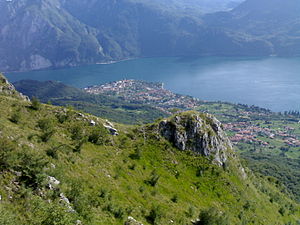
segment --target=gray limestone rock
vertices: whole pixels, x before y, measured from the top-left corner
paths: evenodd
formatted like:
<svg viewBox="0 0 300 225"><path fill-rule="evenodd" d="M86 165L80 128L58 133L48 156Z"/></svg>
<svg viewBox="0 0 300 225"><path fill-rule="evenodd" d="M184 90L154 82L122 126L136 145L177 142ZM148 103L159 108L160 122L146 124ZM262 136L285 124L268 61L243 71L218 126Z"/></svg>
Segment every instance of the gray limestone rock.
<svg viewBox="0 0 300 225"><path fill-rule="evenodd" d="M174 116L169 119L161 121L159 124L159 131L162 136L174 144L174 146L181 150L189 150L207 157L211 157L216 164L220 166L223 166L227 160L229 155L232 151L232 146L228 138L223 130L220 122L214 117L208 114L204 114L195 112L188 112L180 114Z"/></svg>
<svg viewBox="0 0 300 225"><path fill-rule="evenodd" d="M9 95L19 98L25 101L30 101L28 96L26 96L21 93L19 93L11 83L9 83L5 76L3 76L0 72L0 94Z"/></svg>
<svg viewBox="0 0 300 225"><path fill-rule="evenodd" d="M137 221L137 220L130 216L129 215L126 221L125 220L125 225L143 225L143 224Z"/></svg>
<svg viewBox="0 0 300 225"><path fill-rule="evenodd" d="M108 131L109 129L110 134L114 136L115 136L119 135L118 130L114 128L112 123L106 120L105 124L102 125L105 127Z"/></svg>
<svg viewBox="0 0 300 225"><path fill-rule="evenodd" d="M60 181L55 178L56 177L48 176L47 179L48 179L48 183L47 185L50 190L52 190L56 188L60 183Z"/></svg>

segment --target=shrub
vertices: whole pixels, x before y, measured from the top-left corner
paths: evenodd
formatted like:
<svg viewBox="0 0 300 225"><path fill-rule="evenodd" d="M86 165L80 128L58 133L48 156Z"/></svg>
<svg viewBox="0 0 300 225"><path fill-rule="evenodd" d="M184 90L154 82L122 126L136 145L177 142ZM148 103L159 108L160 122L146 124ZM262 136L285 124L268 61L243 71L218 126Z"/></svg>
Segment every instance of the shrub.
<svg viewBox="0 0 300 225"><path fill-rule="evenodd" d="M154 225L157 224L159 224L159 220L160 220L162 216L162 212L160 208L161 207L155 206L157 207L152 207L152 208L149 213L146 217L147 222Z"/></svg>
<svg viewBox="0 0 300 225"><path fill-rule="evenodd" d="M45 168L48 163L44 158L43 156L38 154L34 151L29 149L21 149L21 150L17 152L17 159L14 164L13 167L14 170L22 172L20 177L19 178L20 181L26 185L26 186L31 187L34 189L38 187L43 181L45 177L45 173L44 175L43 170Z"/></svg>
<svg viewBox="0 0 300 225"><path fill-rule="evenodd" d="M134 153L130 154L129 157L134 160L139 160L141 157L141 150L139 148L135 148Z"/></svg>
<svg viewBox="0 0 300 225"><path fill-rule="evenodd" d="M41 106L41 105L40 101L35 97L32 97L31 102L31 108L34 110L39 110Z"/></svg>
<svg viewBox="0 0 300 225"><path fill-rule="evenodd" d="M108 141L107 132L104 128L105 127L95 126L97 127L92 127L89 132L88 139L88 141L94 144L101 145L105 144Z"/></svg>
<svg viewBox="0 0 300 225"><path fill-rule="evenodd" d="M196 173L196 177L202 177L202 176L204 172L202 168L197 168Z"/></svg>
<svg viewBox="0 0 300 225"><path fill-rule="evenodd" d="M200 212L199 217L199 221L196 222L195 225L229 225L228 217L223 213L218 210L219 209L213 208L209 208L211 209L204 210Z"/></svg>
<svg viewBox="0 0 300 225"><path fill-rule="evenodd" d="M54 120L50 118L46 118L38 121L37 126L43 131L40 137L43 142L48 142L52 136L53 136L55 132L54 125Z"/></svg>
<svg viewBox="0 0 300 225"><path fill-rule="evenodd" d="M281 207L278 212L279 212L283 217L286 211L284 207Z"/></svg>
<svg viewBox="0 0 300 225"><path fill-rule="evenodd" d="M113 178L116 179L118 179L122 171L122 167L120 166L119 166L115 167L114 171L115 169L115 174Z"/></svg>
<svg viewBox="0 0 300 225"><path fill-rule="evenodd" d="M115 205L110 202L111 203L108 203L104 209L114 215L115 218L122 218L124 215L124 209L123 209L120 207L115 206Z"/></svg>
<svg viewBox="0 0 300 225"><path fill-rule="evenodd" d="M47 130L42 133L42 135L40 135L41 140L44 142L48 142L53 135L55 134L55 130L53 129L49 130Z"/></svg>
<svg viewBox="0 0 300 225"><path fill-rule="evenodd" d="M49 130L53 129L54 125L54 120L50 118L46 118L44 119L40 119L37 123L37 125L40 129L46 131L44 130Z"/></svg>
<svg viewBox="0 0 300 225"><path fill-rule="evenodd" d="M20 110L16 110L18 111L15 111L12 115L10 119L11 122L18 124L20 122L21 118L21 114Z"/></svg>
<svg viewBox="0 0 300 225"><path fill-rule="evenodd" d="M80 140L76 143L76 144L73 151L79 153L81 152L83 145L88 141L86 140L88 139L84 138Z"/></svg>
<svg viewBox="0 0 300 225"><path fill-rule="evenodd" d="M172 202L177 203L178 201L178 196L176 194L172 196L171 200Z"/></svg>
<svg viewBox="0 0 300 225"><path fill-rule="evenodd" d="M35 151L25 147L18 147L15 143L10 140L6 139L0 139L0 170L10 169L16 171L21 172L21 174L18 178L18 181L28 187L35 189L38 185L42 183L45 177L43 170L48 163L43 159L43 156L39 155Z"/></svg>
<svg viewBox="0 0 300 225"><path fill-rule="evenodd" d="M55 159L58 159L58 148L54 147L55 148L51 148L47 150L46 151L47 156L51 157Z"/></svg>
<svg viewBox="0 0 300 225"><path fill-rule="evenodd" d="M251 208L251 204L250 201L247 201L243 206L243 207L245 210L249 210Z"/></svg>
<svg viewBox="0 0 300 225"><path fill-rule="evenodd" d="M135 170L136 166L136 164L134 163L130 165L127 167L131 170Z"/></svg>
<svg viewBox="0 0 300 225"><path fill-rule="evenodd" d="M66 194L67 197L72 204L74 210L81 216L86 220L90 220L91 216L91 204L98 205L98 198L95 198L95 196L91 197L91 195L87 194L87 193L82 184L82 181L78 180L71 180L68 186L70 187Z"/></svg>
<svg viewBox="0 0 300 225"><path fill-rule="evenodd" d="M13 162L11 162L12 158L12 152L17 149L17 144L11 140L7 138L0 138L0 171L3 170L8 169Z"/></svg>
<svg viewBox="0 0 300 225"><path fill-rule="evenodd" d="M124 210L122 208L118 208L114 210L113 213L114 217L117 218L122 218L124 215Z"/></svg>
<svg viewBox="0 0 300 225"><path fill-rule="evenodd" d="M45 211L43 214L43 219L40 224L43 225L71 225L75 224L75 222L74 215L70 213L66 213L66 209L62 206L57 204L52 204L45 209L43 210Z"/></svg>
<svg viewBox="0 0 300 225"><path fill-rule="evenodd" d="M139 188L139 192L142 193L145 191L145 187L144 186L140 186Z"/></svg>
<svg viewBox="0 0 300 225"><path fill-rule="evenodd" d="M109 191L107 189L103 188L101 188L99 195L100 198L105 198L109 195Z"/></svg>
<svg viewBox="0 0 300 225"><path fill-rule="evenodd" d="M59 123L63 123L68 120L68 114L60 113L55 115L57 116L56 117Z"/></svg>
<svg viewBox="0 0 300 225"><path fill-rule="evenodd" d="M148 180L145 180L145 183L153 187L156 186L157 183L160 177L156 172L154 169L151 173L151 174Z"/></svg>
<svg viewBox="0 0 300 225"><path fill-rule="evenodd" d="M84 128L82 123L78 122L76 123L74 123L70 128L71 138L74 140L79 140L83 139L84 135Z"/></svg>

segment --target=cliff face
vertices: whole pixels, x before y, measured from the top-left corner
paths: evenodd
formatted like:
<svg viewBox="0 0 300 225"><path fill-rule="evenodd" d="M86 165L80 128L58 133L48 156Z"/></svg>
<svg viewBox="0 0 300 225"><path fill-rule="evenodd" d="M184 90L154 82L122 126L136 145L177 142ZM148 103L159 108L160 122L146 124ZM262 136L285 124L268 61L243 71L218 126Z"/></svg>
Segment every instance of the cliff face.
<svg viewBox="0 0 300 225"><path fill-rule="evenodd" d="M224 131L223 131L221 123L217 119L210 115L206 114L202 114L195 112L186 112L188 113L179 114L166 120L161 121L159 124L159 130L162 136L174 144L174 146L181 150L189 150L202 155L212 158L214 162L220 166L224 165L232 152L232 146Z"/></svg>

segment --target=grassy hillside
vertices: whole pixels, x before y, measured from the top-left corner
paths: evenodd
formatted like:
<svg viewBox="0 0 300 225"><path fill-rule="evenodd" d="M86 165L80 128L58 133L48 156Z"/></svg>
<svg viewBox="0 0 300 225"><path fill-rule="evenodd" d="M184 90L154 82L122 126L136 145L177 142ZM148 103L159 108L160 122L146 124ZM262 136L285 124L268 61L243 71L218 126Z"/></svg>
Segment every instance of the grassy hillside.
<svg viewBox="0 0 300 225"><path fill-rule="evenodd" d="M287 190L295 195L295 199L300 200L300 176L299 172L300 158L299 145L300 135L299 112L293 112L275 113L268 110L253 106L241 105L237 105L228 103L214 102L208 102L198 107L197 110L210 113L216 116L224 125L231 140L234 141L235 149L241 153L241 157L247 160L250 168L257 173L275 177L280 182L286 186ZM237 141L236 137L240 138Z"/></svg>
<svg viewBox="0 0 300 225"><path fill-rule="evenodd" d="M36 95L44 102L53 101L54 104L65 105L72 104L75 108L107 118L113 121L132 124L152 122L161 117L161 109L169 113L173 113L179 110L186 110L190 108L194 108L198 111L213 114L222 122L227 133L234 144L236 151L241 153L241 157L247 161L250 168L256 173L274 177L277 181L284 185L287 191L294 195L293 199L300 200L300 176L299 172L300 158L299 145L300 147L300 135L299 112L274 113L269 110L253 106L220 102L207 102L196 100L188 96L177 95L167 90L158 89L153 93L153 84L140 81L135 81L135 88L131 88L127 89L124 85L115 92L105 88L106 91L102 94L96 95L88 95L82 91L62 84L57 82L40 82L27 80L16 82L15 85L18 90L30 96ZM96 104L89 104L91 99L99 99ZM132 110L121 110L129 104ZM97 91L98 86L89 89ZM142 113L138 108L143 107ZM103 109L99 114L98 108ZM145 104L150 105L145 108ZM158 110L159 113L154 113Z"/></svg>
<svg viewBox="0 0 300 225"><path fill-rule="evenodd" d="M109 122L91 115L85 115L73 110L49 105L40 105L37 101L27 102L8 95L0 95L0 196L0 224L125 224L135 224L126 217L131 216L144 224L191 224L191 220L202 219L195 224L295 224L299 217L299 206L281 191L282 187L274 180L255 176L247 170L248 178L242 176L238 159L230 157L228 165L224 168L214 165L209 158L194 154L189 151L180 151L160 135L156 128L158 123L142 126L130 126L118 124L113 125L118 130L119 136L112 136L103 126ZM188 111L186 118L197 113ZM91 120L95 121L95 126L90 126ZM198 115L206 119L205 114Z"/></svg>

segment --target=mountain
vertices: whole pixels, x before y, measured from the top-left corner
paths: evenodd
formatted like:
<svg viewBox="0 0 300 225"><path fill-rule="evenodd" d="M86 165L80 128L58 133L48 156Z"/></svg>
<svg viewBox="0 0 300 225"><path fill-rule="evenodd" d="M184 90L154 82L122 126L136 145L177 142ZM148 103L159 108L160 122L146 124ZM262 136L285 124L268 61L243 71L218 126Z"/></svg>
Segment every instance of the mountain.
<svg viewBox="0 0 300 225"><path fill-rule="evenodd" d="M112 123L103 119L67 108L41 104L35 99L28 101L5 92L0 92L0 118L1 122L0 151L0 194L1 198L0 211L0 223L8 225L15 224L57 224L61 225L82 224L204 224L295 224L299 215L299 206L284 193L280 191L280 186L273 180L257 176L242 166L218 120L210 115L192 111L178 114L151 124L140 126L130 126ZM9 84L2 76L0 86Z"/></svg>
<svg viewBox="0 0 300 225"><path fill-rule="evenodd" d="M276 4L269 7L268 1L247 0L232 10L219 13L211 9L214 13L207 15L202 7L207 3L194 0L185 1L177 0L172 2L141 0L120 0L116 1L106 0L99 1L75 0L31 0L7 1L1 0L0 5L0 59L0 71L19 71L72 66L125 59L137 57L168 56L194 56L207 55L246 56L295 55L299 54L298 37L299 17L297 13L297 0L284 5L283 0L277 0ZM275 18L281 18L278 29ZM213 1L209 4L217 5L218 1ZM227 9L221 4L219 9ZM280 7L281 3L285 7Z"/></svg>
<svg viewBox="0 0 300 225"><path fill-rule="evenodd" d="M132 0L132 1L141 3L148 4L156 5L162 8L171 10L177 10L182 12L200 14L210 13L220 11L227 11L233 8L245 0Z"/></svg>
<svg viewBox="0 0 300 225"><path fill-rule="evenodd" d="M272 54L291 56L300 54L300 31L300 5L298 0L290 0L286 1L278 0L271 1L265 0L260 1L256 0L247 0L231 11L212 14L206 16L205 20L207 24L216 28L225 28L251 36L254 36L267 42L272 50ZM258 52L260 50L256 48Z"/></svg>

